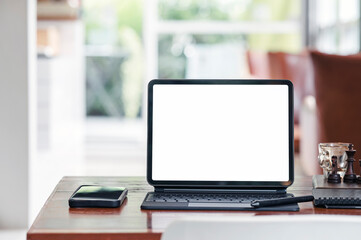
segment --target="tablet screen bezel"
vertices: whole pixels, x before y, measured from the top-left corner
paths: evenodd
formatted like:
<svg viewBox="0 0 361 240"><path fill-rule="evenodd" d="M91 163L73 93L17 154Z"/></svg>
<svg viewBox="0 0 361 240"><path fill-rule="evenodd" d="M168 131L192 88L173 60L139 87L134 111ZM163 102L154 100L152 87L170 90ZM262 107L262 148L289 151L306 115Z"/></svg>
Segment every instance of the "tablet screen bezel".
<svg viewBox="0 0 361 240"><path fill-rule="evenodd" d="M293 93L293 85L291 81L287 80L268 80L262 79L232 80L210 79L197 79L178 80L174 79L170 80L162 79L154 79L148 83L148 94L147 139L147 180L149 184L155 187L159 187L180 188L184 187L189 188L236 188L234 189L243 188L286 188L292 184L294 180L294 126ZM178 84L189 85L193 84L216 85L222 85L226 84L231 85L284 85L288 86L288 99L289 143L289 177L288 181L181 181L153 180L152 175L152 155L153 127L153 87L160 84L170 84L174 85Z"/></svg>

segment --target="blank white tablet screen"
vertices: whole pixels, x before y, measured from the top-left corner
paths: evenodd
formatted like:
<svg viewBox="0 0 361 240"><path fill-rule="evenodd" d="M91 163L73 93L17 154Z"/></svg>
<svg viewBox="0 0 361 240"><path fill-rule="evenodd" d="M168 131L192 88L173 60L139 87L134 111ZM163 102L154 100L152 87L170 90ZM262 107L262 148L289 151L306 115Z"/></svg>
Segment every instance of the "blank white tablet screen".
<svg viewBox="0 0 361 240"><path fill-rule="evenodd" d="M289 181L289 120L288 85L233 85L223 84L216 85L194 84L154 84L153 90L152 180L187 181Z"/></svg>

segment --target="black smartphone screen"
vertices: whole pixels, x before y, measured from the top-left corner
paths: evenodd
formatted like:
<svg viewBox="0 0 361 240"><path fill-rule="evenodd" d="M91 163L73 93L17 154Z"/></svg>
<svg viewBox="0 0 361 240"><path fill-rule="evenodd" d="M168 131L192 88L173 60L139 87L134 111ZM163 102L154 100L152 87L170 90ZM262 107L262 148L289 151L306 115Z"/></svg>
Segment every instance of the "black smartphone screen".
<svg viewBox="0 0 361 240"><path fill-rule="evenodd" d="M124 192L125 188L123 187L114 187L94 186L83 186L78 189L78 190L73 196L73 198L80 199L107 199L111 199L115 200L119 199L120 195Z"/></svg>
<svg viewBox="0 0 361 240"><path fill-rule="evenodd" d="M72 195L69 200L69 207L103 207L108 208L119 207L123 202L127 195L128 190L124 187L109 186L89 185L82 185Z"/></svg>

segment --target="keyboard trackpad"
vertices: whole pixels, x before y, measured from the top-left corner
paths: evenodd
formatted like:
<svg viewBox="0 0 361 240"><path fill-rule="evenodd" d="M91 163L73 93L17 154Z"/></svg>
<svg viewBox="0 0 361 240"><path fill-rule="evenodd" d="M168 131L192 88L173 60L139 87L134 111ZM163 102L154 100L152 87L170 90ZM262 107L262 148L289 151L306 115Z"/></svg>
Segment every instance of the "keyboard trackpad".
<svg viewBox="0 0 361 240"><path fill-rule="evenodd" d="M189 202L188 207L207 208L254 208L249 204L251 203L190 203Z"/></svg>

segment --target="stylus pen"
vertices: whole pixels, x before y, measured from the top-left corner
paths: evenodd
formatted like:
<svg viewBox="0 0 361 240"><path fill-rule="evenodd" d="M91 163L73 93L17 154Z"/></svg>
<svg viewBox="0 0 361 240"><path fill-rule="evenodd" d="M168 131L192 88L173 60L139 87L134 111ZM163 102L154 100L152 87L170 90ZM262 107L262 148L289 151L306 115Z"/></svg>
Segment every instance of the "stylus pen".
<svg viewBox="0 0 361 240"><path fill-rule="evenodd" d="M313 201L314 199L315 198L311 195L307 196L295 197L282 198L269 200L256 200L251 202L251 206L255 207L256 208L260 207L264 207L280 205L284 205L288 204L304 202Z"/></svg>

